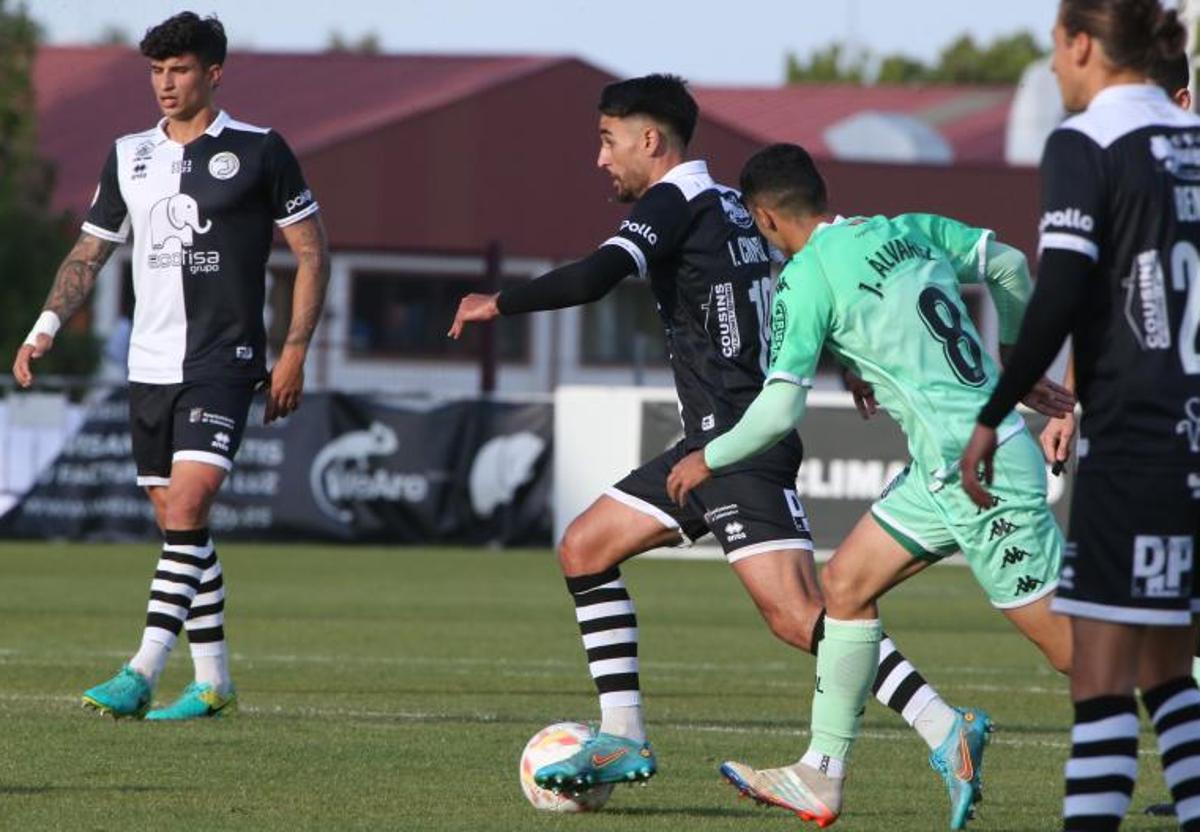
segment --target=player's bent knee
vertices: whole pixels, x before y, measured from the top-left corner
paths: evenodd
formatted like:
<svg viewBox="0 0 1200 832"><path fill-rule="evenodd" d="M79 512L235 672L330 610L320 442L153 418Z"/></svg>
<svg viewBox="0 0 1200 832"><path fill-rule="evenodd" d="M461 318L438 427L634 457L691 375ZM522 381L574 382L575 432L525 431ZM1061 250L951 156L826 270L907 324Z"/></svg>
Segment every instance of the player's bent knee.
<svg viewBox="0 0 1200 832"><path fill-rule="evenodd" d="M587 524L576 520L568 526L558 547L558 557L561 569L565 575L571 576L593 574L603 569L603 558L597 556L603 553L597 550L599 541L587 530Z"/></svg>
<svg viewBox="0 0 1200 832"><path fill-rule="evenodd" d="M838 568L835 562L831 562L821 574L821 585L826 608L835 619L840 615L857 614L873 600L863 592L861 584L849 570Z"/></svg>
<svg viewBox="0 0 1200 832"><path fill-rule="evenodd" d="M185 486L169 490L161 515L165 528L176 529L198 528L207 524L208 514L214 494L209 489L196 486Z"/></svg>
<svg viewBox="0 0 1200 832"><path fill-rule="evenodd" d="M807 621L806 617L783 609L775 609L762 612L773 635L788 645L807 652L811 652L812 622Z"/></svg>

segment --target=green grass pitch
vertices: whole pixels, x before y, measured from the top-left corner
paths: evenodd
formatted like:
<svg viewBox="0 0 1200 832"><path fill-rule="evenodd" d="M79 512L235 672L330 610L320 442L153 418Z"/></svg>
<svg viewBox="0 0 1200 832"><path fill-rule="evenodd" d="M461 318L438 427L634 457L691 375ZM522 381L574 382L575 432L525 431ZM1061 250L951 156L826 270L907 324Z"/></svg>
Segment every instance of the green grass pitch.
<svg viewBox="0 0 1200 832"><path fill-rule="evenodd" d="M0 828L27 830L667 830L797 829L801 823L781 810L756 808L718 780L716 767L729 756L764 766L792 762L805 748L814 661L772 640L728 567L716 562L644 561L624 568L642 626L642 682L661 773L645 788L619 787L603 812L588 816L541 815L526 804L517 783L517 758L527 738L550 721L599 717L568 599L551 552L228 545L220 548L229 588L227 624L242 703L237 717L199 724L163 725L100 718L79 708L80 692L115 671L137 645L155 546L0 544L0 704L5 732L0 749ZM986 798L973 830L1056 830L1071 715L1065 684L984 600L965 569L941 566L901 587L883 608L888 631L951 702L986 707L1000 726L986 760ZM888 710L871 703L855 754L839 831L946 829L947 800L919 739ZM1135 811L1166 796L1151 734L1145 731ZM181 644L159 688L159 700L172 697L189 679L190 663ZM1171 820L1133 817L1123 829L1174 829Z"/></svg>

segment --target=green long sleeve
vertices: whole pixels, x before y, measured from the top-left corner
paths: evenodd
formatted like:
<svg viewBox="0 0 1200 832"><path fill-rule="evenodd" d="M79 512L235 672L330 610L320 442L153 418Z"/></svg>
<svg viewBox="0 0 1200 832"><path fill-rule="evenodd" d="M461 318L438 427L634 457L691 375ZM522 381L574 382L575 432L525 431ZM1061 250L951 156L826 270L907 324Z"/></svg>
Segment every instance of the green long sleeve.
<svg viewBox="0 0 1200 832"><path fill-rule="evenodd" d="M704 451L705 462L712 471L728 466L753 456L771 447L787 435L804 417L807 388L785 381L777 381L768 384L757 396L734 427L708 444Z"/></svg>
<svg viewBox="0 0 1200 832"><path fill-rule="evenodd" d="M1001 344L1010 345L1016 342L1025 310L1032 293L1032 283L1026 259L1018 249L990 240L987 245L986 275L985 281L997 311L999 326L999 340Z"/></svg>

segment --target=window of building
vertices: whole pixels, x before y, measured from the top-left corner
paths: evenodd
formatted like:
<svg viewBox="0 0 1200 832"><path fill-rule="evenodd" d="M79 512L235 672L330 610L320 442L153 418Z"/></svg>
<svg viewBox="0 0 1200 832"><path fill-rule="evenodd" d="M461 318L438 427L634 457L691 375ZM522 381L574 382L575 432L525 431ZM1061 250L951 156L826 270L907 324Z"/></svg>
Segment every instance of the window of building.
<svg viewBox="0 0 1200 832"><path fill-rule="evenodd" d="M653 295L646 280L631 278L623 281L601 301L584 306L581 311L580 352L581 362L586 365L621 365L636 364L665 366L667 362L665 337Z"/></svg>
<svg viewBox="0 0 1200 832"><path fill-rule="evenodd" d="M371 358L474 360L481 348L482 326L468 326L460 340L452 340L446 335L463 294L484 291L483 278L477 274L430 274L365 269L353 271L351 307L347 346L351 356ZM530 320L528 315L497 319L494 325L497 356L502 362L528 362L530 349ZM523 282L524 278L506 278L501 285Z"/></svg>

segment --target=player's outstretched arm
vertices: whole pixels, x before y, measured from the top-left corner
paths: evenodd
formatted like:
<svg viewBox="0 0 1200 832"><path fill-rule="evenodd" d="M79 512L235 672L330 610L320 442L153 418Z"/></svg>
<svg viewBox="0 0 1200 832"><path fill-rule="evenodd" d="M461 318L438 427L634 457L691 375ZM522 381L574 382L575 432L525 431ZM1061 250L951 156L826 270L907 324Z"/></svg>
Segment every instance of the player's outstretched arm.
<svg viewBox="0 0 1200 832"><path fill-rule="evenodd" d="M298 408L304 385L304 365L310 341L320 321L330 274L330 258L327 238L321 217L318 213L310 217L283 227L282 233L298 264L293 293L290 325L278 360L270 372L267 404L264 418L265 424L288 415Z"/></svg>
<svg viewBox="0 0 1200 832"><path fill-rule="evenodd" d="M490 294L470 293L461 299L453 321L447 335L456 340L460 338L467 323L476 322L484 322L492 320L501 314L498 304L499 293Z"/></svg>
<svg viewBox="0 0 1200 832"><path fill-rule="evenodd" d="M749 406L737 424L727 432L711 441L704 449L689 454L673 467L667 479L668 494L677 503L683 506L690 491L710 478L713 471L745 460L774 446L799 424L804 416L807 392L805 387L788 382L774 382L767 385Z"/></svg>
<svg viewBox="0 0 1200 832"><path fill-rule="evenodd" d="M116 248L116 244L83 231L59 268L41 314L26 340L18 350L13 366L13 374L20 387L28 388L33 382L32 361L40 358L52 348L54 338L62 324L68 321L83 305L93 288L98 274Z"/></svg>
<svg viewBox="0 0 1200 832"><path fill-rule="evenodd" d="M456 339L460 337L467 323L488 321L500 316L552 310L585 304L602 298L627 276L637 271L637 265L627 250L611 245L603 245L586 258L553 270L533 280L508 288L497 294L470 294L463 297L448 333L449 337Z"/></svg>
<svg viewBox="0 0 1200 832"><path fill-rule="evenodd" d="M989 239L986 250L985 282L997 311L999 325L1001 360L1007 365L1013 344L1017 341L1022 323L1033 289L1026 257L1018 249ZM1022 403L1042 414L1054 418L1063 418L1073 409L1075 401L1073 392L1043 376L1021 399Z"/></svg>

